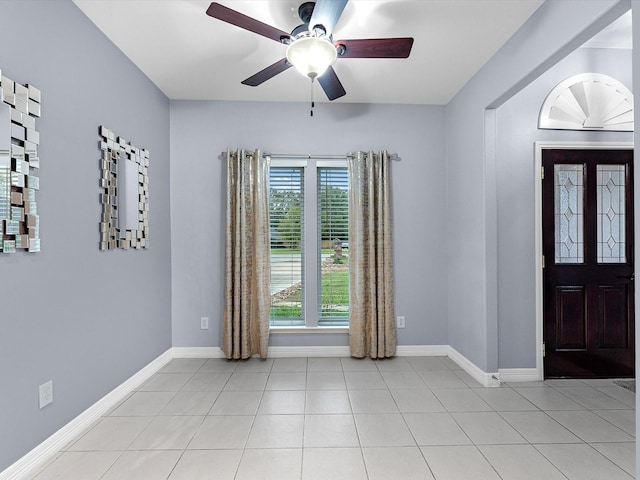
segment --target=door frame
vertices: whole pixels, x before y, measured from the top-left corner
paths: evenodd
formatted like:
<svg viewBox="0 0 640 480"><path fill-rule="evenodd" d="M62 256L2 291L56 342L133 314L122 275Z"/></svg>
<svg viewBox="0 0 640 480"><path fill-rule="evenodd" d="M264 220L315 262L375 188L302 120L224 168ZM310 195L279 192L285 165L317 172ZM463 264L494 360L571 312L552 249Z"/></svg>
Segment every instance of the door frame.
<svg viewBox="0 0 640 480"><path fill-rule="evenodd" d="M568 149L577 150L582 149L589 150L593 149L634 150L634 142L581 142L559 141L534 141L535 152L534 157L535 225L535 307L536 329L536 370L537 380L544 380L543 347L543 315L544 311L543 286L543 273L542 252L543 248L542 237L542 151L546 149ZM550 172L546 172L549 179Z"/></svg>

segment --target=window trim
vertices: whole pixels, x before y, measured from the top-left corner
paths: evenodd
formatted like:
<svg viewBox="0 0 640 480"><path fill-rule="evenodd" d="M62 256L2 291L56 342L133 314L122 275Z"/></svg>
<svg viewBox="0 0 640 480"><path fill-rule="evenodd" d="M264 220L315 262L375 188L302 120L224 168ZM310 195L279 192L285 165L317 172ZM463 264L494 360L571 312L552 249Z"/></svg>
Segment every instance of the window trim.
<svg viewBox="0 0 640 480"><path fill-rule="evenodd" d="M305 324L298 326L272 326L270 321L269 330L273 333L348 333L349 326L338 326L334 325L318 326L319 317L318 306L318 291L319 269L317 248L307 248L308 245L316 245L318 240L318 189L317 180L319 167L348 167L346 158L332 159L310 156L306 158L270 158L270 167L304 167L303 187L305 193L304 212L303 246L303 278L305 283L303 305L303 317Z"/></svg>
<svg viewBox="0 0 640 480"><path fill-rule="evenodd" d="M304 326L270 326L269 330L271 333L302 334L320 334L349 333L349 326L318 326L314 327Z"/></svg>

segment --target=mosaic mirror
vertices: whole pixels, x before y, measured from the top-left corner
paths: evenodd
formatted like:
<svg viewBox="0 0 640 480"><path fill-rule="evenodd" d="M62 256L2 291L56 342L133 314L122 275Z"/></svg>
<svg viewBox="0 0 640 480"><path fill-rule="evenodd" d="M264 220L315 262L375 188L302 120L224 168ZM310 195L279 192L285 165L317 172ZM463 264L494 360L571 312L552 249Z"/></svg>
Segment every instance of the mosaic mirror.
<svg viewBox="0 0 640 480"><path fill-rule="evenodd" d="M39 143L39 134L35 128L35 119L40 117L40 90L30 85L21 85L0 74L0 253L14 253L20 250L32 252L40 252L39 217L37 211L36 193L39 189L39 179L36 175L40 165L37 150Z"/></svg>
<svg viewBox="0 0 640 480"><path fill-rule="evenodd" d="M100 162L101 168L100 186L102 190L100 197L102 205L102 217L100 225L100 250L139 248L147 248L149 236L148 213L148 178L149 152L145 149L140 149L116 135L106 127L101 126L99 130L100 140L100 147L102 154Z"/></svg>

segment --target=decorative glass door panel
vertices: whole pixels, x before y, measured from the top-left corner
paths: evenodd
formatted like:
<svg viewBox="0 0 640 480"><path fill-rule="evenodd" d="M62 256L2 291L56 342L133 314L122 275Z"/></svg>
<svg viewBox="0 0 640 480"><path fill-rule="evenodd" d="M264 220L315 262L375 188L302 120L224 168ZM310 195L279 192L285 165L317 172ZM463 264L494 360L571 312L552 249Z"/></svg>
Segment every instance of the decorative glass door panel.
<svg viewBox="0 0 640 480"><path fill-rule="evenodd" d="M625 218L625 203L626 169L625 165L597 165L597 263L626 263Z"/></svg>
<svg viewBox="0 0 640 480"><path fill-rule="evenodd" d="M554 194L555 240L555 263L583 263L584 257L584 164L555 164L554 169L554 179L555 183Z"/></svg>

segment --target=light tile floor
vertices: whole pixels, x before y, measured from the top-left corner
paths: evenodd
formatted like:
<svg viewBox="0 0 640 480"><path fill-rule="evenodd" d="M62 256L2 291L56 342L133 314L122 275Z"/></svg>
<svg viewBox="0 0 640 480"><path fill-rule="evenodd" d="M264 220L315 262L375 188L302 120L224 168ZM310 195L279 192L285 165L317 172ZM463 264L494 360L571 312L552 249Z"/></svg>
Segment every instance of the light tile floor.
<svg viewBox="0 0 640 480"><path fill-rule="evenodd" d="M286 358L232 362L221 359L175 359L57 455L33 479L38 480L205 480L310 479L333 480L399 480L426 479L448 480L529 479L611 480L635 478L635 395L607 380L562 380L504 385L500 388L484 388L446 357L400 357L378 361L343 358Z"/></svg>

